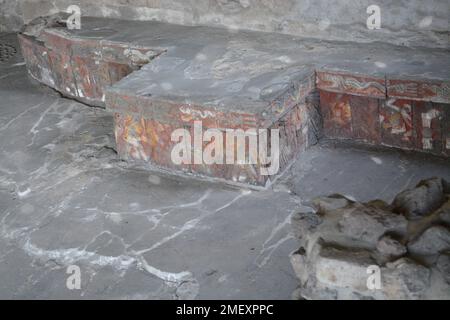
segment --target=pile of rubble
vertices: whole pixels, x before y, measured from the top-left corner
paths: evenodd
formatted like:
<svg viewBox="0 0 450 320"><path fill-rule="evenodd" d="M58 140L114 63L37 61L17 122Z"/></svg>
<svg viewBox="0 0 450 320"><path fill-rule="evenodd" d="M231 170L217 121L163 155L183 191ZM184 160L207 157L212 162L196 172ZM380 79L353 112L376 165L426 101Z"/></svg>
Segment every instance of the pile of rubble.
<svg viewBox="0 0 450 320"><path fill-rule="evenodd" d="M450 299L450 184L444 180L437 178L421 181L414 189L401 192L390 205L380 200L363 203L354 202L341 195L333 195L313 200L311 206L315 209L310 212L299 212L293 216L292 223L295 235L301 242L300 249L291 254L291 261L297 276L300 280L300 285L294 294L295 299Z"/></svg>

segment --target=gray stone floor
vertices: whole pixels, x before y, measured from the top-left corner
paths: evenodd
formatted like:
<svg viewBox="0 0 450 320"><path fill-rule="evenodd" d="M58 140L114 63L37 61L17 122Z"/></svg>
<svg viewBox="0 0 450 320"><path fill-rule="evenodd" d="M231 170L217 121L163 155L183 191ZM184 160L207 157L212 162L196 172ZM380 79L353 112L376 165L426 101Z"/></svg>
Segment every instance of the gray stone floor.
<svg viewBox="0 0 450 320"><path fill-rule="evenodd" d="M60 97L54 92L29 80L22 59L18 56L0 64L0 298L13 299L25 298L34 299L110 299L289 299L297 284L287 255L298 247L290 233L289 216L311 197L338 192L359 200L378 198L390 201L396 193L426 177L441 176L450 179L449 161L428 156L395 151L370 149L326 142L307 151L273 189L265 191L240 190L215 183L204 182L147 171L129 165L117 159L112 131L112 117L102 109L89 107ZM69 290L66 286L68 265L78 265L81 271L81 290ZM0 41L14 42L12 35L0 35Z"/></svg>

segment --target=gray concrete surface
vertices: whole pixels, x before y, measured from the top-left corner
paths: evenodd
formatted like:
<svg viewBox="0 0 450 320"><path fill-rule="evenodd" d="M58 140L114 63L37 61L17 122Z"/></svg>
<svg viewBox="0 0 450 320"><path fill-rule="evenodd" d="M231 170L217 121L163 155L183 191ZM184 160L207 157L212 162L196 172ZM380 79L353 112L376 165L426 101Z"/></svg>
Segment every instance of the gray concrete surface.
<svg viewBox="0 0 450 320"><path fill-rule="evenodd" d="M56 93L29 80L22 59L18 55L0 66L0 298L63 299L117 298L122 299L233 299L289 299L297 283L287 255L299 246L290 233L290 215L311 197L339 192L360 200L379 198L390 200L399 191L415 184L422 178L438 175L450 179L449 160L391 150L374 150L324 143L307 151L273 189L261 192L235 189L222 185L164 175L131 167L117 159L112 132L112 116L101 109L89 107L60 97ZM78 265L81 270L81 290L69 290L66 286L68 265ZM14 36L2 34L0 41L14 43Z"/></svg>
<svg viewBox="0 0 450 320"><path fill-rule="evenodd" d="M0 32L17 31L22 27L23 23L22 2L20 1L0 0Z"/></svg>
<svg viewBox="0 0 450 320"><path fill-rule="evenodd" d="M46 15L67 9L69 5L79 5L83 15L118 18L133 20L155 20L185 25L204 25L274 32L318 38L367 42L376 41L419 46L448 47L449 31L448 17L450 12L449 0L398 0L394 1L388 0L258 0L5 0L0 0L0 32L4 28L17 29L22 19L26 22L40 15ZM366 26L366 21L369 16L366 11L368 6L375 4L381 8L381 30L369 30Z"/></svg>

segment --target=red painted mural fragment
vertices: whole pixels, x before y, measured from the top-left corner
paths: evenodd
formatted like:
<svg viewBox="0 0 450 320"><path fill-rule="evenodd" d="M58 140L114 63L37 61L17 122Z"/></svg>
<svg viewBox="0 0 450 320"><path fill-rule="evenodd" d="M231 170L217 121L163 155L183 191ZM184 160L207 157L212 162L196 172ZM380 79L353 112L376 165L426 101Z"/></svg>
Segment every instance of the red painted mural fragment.
<svg viewBox="0 0 450 320"><path fill-rule="evenodd" d="M320 102L323 119L324 134L329 137L340 138L352 138L352 112L350 104L350 96L348 95L320 91Z"/></svg>

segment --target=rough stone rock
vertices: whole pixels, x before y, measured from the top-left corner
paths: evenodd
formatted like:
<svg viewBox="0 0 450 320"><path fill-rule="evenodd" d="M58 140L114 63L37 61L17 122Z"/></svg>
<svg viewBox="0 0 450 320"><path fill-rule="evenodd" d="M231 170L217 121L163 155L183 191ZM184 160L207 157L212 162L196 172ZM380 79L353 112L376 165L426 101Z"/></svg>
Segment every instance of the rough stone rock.
<svg viewBox="0 0 450 320"><path fill-rule="evenodd" d="M444 179L443 180L443 190L445 194L450 194L450 182L449 182Z"/></svg>
<svg viewBox="0 0 450 320"><path fill-rule="evenodd" d="M447 211L441 213L440 215L440 219L441 221L450 225L450 211L447 210Z"/></svg>
<svg viewBox="0 0 450 320"><path fill-rule="evenodd" d="M444 193L444 183L442 179L438 178L435 178L422 181L413 189L404 191L395 197L393 204L394 211L405 215L408 219L412 220L419 219L439 208L445 200Z"/></svg>
<svg viewBox="0 0 450 320"><path fill-rule="evenodd" d="M357 239L376 246L380 237L387 233L393 233L402 235L406 233L407 225L407 221L403 216L380 209L359 204L355 204L346 208L338 224L339 230L351 239Z"/></svg>
<svg viewBox="0 0 450 320"><path fill-rule="evenodd" d="M437 269L441 272L442 275L446 282L450 285L450 252L448 252L441 255L440 256L437 261L436 264Z"/></svg>
<svg viewBox="0 0 450 320"><path fill-rule="evenodd" d="M375 208L382 210L388 211L392 209L391 208L390 205L385 202L381 200L375 200L368 202L366 205L370 207Z"/></svg>
<svg viewBox="0 0 450 320"><path fill-rule="evenodd" d="M408 244L408 251L414 255L427 256L436 255L442 252L446 251L450 251L450 230L443 226L433 226L425 231L422 235Z"/></svg>
<svg viewBox="0 0 450 320"><path fill-rule="evenodd" d="M299 287L295 290L294 291L292 295L292 300L304 300L304 298L302 293L302 289L303 288Z"/></svg>
<svg viewBox="0 0 450 320"><path fill-rule="evenodd" d="M293 233L298 239L302 239L306 240L311 232L315 231L318 225L320 225L322 221L320 217L316 213L312 212L298 212L293 214L291 220L291 224L293 227Z"/></svg>
<svg viewBox="0 0 450 320"><path fill-rule="evenodd" d="M449 225L450 227L450 197L445 204L436 212L438 212L439 220L444 223Z"/></svg>
<svg viewBox="0 0 450 320"><path fill-rule="evenodd" d="M378 241L377 248L378 252L384 256L385 256L389 258L397 258L405 254L407 251L406 247L398 241L393 238L392 237L387 235L388 236L384 236Z"/></svg>
<svg viewBox="0 0 450 320"><path fill-rule="evenodd" d="M383 276L383 292L386 299L423 299L427 290L430 286L430 275L431 273L429 269L416 263L410 259L402 258L393 263L387 265L387 268L383 268L381 272Z"/></svg>
<svg viewBox="0 0 450 320"><path fill-rule="evenodd" d="M69 14L63 12L59 12L45 17L40 17L32 21L26 25L22 31L25 34L31 36L36 36L42 33L43 30L48 27L52 27L56 26L65 25L65 21L69 15Z"/></svg>
<svg viewBox="0 0 450 320"><path fill-rule="evenodd" d="M313 200L312 203L313 207L316 209L319 214L324 214L337 209L343 208L347 206L352 203L352 201L341 195L335 194L336 195L331 195L327 197L320 197Z"/></svg>
<svg viewBox="0 0 450 320"><path fill-rule="evenodd" d="M317 212L297 213L292 218L292 226L301 244L300 249L291 254L291 262L297 276L300 280L300 286L295 295L296 298L311 299L450 299L450 227L448 223L450 198L443 193L444 188L441 179L430 179L420 183L416 189L407 191L399 195L393 205L377 200L366 203L353 202L342 196L336 195L314 199L313 205ZM369 289L368 281L371 276L379 278L380 288ZM400 203L411 212L399 211ZM414 219L407 220L405 216L411 217L414 211Z"/></svg>
<svg viewBox="0 0 450 320"><path fill-rule="evenodd" d="M315 264L316 271L315 275L318 282L323 285L333 287L351 287L358 291L367 291L367 268L375 263L374 262L367 251L361 250L346 250L329 247L323 247L319 254Z"/></svg>
<svg viewBox="0 0 450 320"><path fill-rule="evenodd" d="M305 252L303 248L302 248L290 254L290 260L293 267L295 273L298 278L299 280L300 278L301 285L304 285L308 279L309 276L308 271L306 264L306 257Z"/></svg>
<svg viewBox="0 0 450 320"><path fill-rule="evenodd" d="M302 297L303 298L309 300L335 300L339 298L339 294L337 290L332 289L325 287L321 287L317 284L315 280L309 281L307 286L299 290Z"/></svg>

